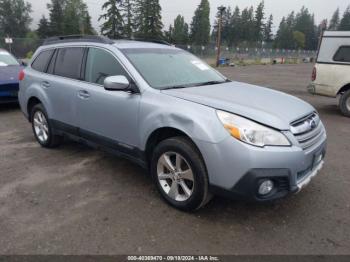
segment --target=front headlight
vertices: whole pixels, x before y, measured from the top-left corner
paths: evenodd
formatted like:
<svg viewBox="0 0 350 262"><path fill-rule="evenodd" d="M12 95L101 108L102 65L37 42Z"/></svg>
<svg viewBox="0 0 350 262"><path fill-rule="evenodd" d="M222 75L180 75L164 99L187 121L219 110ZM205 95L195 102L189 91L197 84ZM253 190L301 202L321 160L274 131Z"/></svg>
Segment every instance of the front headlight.
<svg viewBox="0 0 350 262"><path fill-rule="evenodd" d="M222 111L217 111L217 114L220 120L231 135L237 139L249 144L260 147L269 146L289 146L291 145L287 138L280 132L264 126L252 121L242 117L229 113Z"/></svg>

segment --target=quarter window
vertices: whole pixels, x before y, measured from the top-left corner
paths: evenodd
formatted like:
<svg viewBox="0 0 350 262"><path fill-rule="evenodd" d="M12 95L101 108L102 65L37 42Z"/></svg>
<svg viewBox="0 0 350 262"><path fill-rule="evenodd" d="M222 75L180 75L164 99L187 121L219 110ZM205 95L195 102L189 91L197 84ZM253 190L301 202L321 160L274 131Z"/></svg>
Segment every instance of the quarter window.
<svg viewBox="0 0 350 262"><path fill-rule="evenodd" d="M42 72L46 72L47 67L50 60L54 52L54 50L46 50L48 51L44 51L39 54L32 64L32 68L38 71Z"/></svg>
<svg viewBox="0 0 350 262"><path fill-rule="evenodd" d="M55 69L55 75L61 76L74 79L80 79L82 62L84 54L84 48L78 47L73 47L71 48L65 48L59 49L56 60Z"/></svg>
<svg viewBox="0 0 350 262"><path fill-rule="evenodd" d="M342 46L344 47L340 47L334 57L333 60L339 62L346 62L350 63L350 46Z"/></svg>
<svg viewBox="0 0 350 262"><path fill-rule="evenodd" d="M103 50L96 48L90 48L88 53L86 65L85 76L85 80L88 82L103 85L104 81L108 76L112 76L123 75L129 78L127 73L118 61L109 53Z"/></svg>

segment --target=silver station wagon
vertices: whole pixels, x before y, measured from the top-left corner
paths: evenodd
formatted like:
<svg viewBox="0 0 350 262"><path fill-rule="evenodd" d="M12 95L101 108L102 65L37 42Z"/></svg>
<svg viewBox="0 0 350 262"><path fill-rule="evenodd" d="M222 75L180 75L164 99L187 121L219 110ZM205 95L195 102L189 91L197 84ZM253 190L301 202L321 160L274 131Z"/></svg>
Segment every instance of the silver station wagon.
<svg viewBox="0 0 350 262"><path fill-rule="evenodd" d="M326 147L326 132L317 112L311 105L292 96L262 87L231 81L190 53L161 42L147 42L123 40L112 40L101 37L84 36L80 37L62 37L50 38L36 52L29 66L20 73L20 85L19 98L22 111L31 123L35 137L42 147L52 148L58 146L64 137L103 149L134 161L149 170L158 190L167 203L179 209L188 211L198 209L206 204L213 195L221 195L237 199L257 201L270 201L298 192L307 185L323 166Z"/></svg>

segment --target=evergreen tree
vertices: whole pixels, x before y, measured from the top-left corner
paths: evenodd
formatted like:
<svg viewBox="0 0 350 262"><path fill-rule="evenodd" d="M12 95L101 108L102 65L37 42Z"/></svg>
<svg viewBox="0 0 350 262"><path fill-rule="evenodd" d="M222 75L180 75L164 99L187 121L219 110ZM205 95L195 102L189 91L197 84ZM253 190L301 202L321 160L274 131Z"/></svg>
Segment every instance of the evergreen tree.
<svg viewBox="0 0 350 262"><path fill-rule="evenodd" d="M50 34L50 28L48 19L43 15L39 22L38 26L37 33L39 37L39 38L43 39L47 38Z"/></svg>
<svg viewBox="0 0 350 262"><path fill-rule="evenodd" d="M135 20L136 36L147 39L159 39L163 38L162 30L163 26L161 12L161 7L158 0L136 0L135 7L136 12L135 13Z"/></svg>
<svg viewBox="0 0 350 262"><path fill-rule="evenodd" d="M102 24L101 29L101 34L109 37L110 38L115 39L123 37L125 32L124 29L124 18L121 12L122 7L121 6L121 0L108 0L107 2L103 4L102 9L103 10L107 10L105 11L107 12L100 16L98 21L99 21L103 19L106 21Z"/></svg>
<svg viewBox="0 0 350 262"><path fill-rule="evenodd" d="M264 28L264 41L268 43L272 42L273 41L272 37L273 38L272 30L273 22L273 15L270 15L269 19L266 24Z"/></svg>
<svg viewBox="0 0 350 262"><path fill-rule="evenodd" d="M248 8L250 9L246 8L242 11L241 18L240 28L241 36L241 41L250 42L254 41L256 39L254 35L255 31L254 8L253 10L253 7Z"/></svg>
<svg viewBox="0 0 350 262"><path fill-rule="evenodd" d="M264 1L262 1L258 6L255 12L255 18L254 33L253 40L257 41L258 42L262 42L264 37L264 15L265 17L264 10Z"/></svg>
<svg viewBox="0 0 350 262"><path fill-rule="evenodd" d="M295 17L294 12L290 13L287 18L283 17L280 23L275 42L275 47L277 48L290 49L294 48L294 41L293 30L295 22Z"/></svg>
<svg viewBox="0 0 350 262"><path fill-rule="evenodd" d="M201 0L200 4L197 8L191 24L191 39L193 44L198 45L206 45L209 43L210 33L210 8L209 1L207 0Z"/></svg>
<svg viewBox="0 0 350 262"><path fill-rule="evenodd" d="M29 26L32 21L30 14L32 12L31 5L23 0L0 0L0 34L4 36L8 35L12 37L24 37L30 31Z"/></svg>
<svg viewBox="0 0 350 262"><path fill-rule="evenodd" d="M340 22L338 30L341 31L350 31L350 6L348 6L344 13L342 18Z"/></svg>
<svg viewBox="0 0 350 262"><path fill-rule="evenodd" d="M293 31L297 31L302 32L305 36L305 48L309 50L313 50L317 48L317 31L314 20L314 15L310 14L307 8L303 7L302 8L299 13L297 13L295 20L295 25L293 29Z"/></svg>
<svg viewBox="0 0 350 262"><path fill-rule="evenodd" d="M242 35L241 26L241 15L240 10L238 6L236 6L231 18L230 25L230 27L228 39L228 45L230 46L237 45L241 39L241 33Z"/></svg>
<svg viewBox="0 0 350 262"><path fill-rule="evenodd" d="M134 22L134 15L133 11L134 5L134 0L123 0L121 3L121 8L124 18L124 33L125 37L130 38L133 36L133 32L135 27Z"/></svg>
<svg viewBox="0 0 350 262"><path fill-rule="evenodd" d="M330 21L330 23L328 29L329 30L338 30L339 25L340 21L340 12L338 7L337 9L334 13Z"/></svg>
<svg viewBox="0 0 350 262"><path fill-rule="evenodd" d="M87 5L82 1L84 0L66 0L66 4L64 10L64 17L63 22L64 34L67 35L82 34L86 34L93 31L92 27L91 26L91 19L88 12Z"/></svg>
<svg viewBox="0 0 350 262"><path fill-rule="evenodd" d="M52 36L56 36L63 35L64 33L64 9L66 4L66 0L51 0L51 3L47 4L47 7L49 11L49 21L50 19L49 26L50 30L49 35Z"/></svg>
<svg viewBox="0 0 350 262"><path fill-rule="evenodd" d="M188 29L189 31L188 25L185 21L184 17L180 15L178 15L176 19L174 21L174 26L173 28L169 28L169 30L171 33L171 37L174 43L179 44L187 44L188 42Z"/></svg>

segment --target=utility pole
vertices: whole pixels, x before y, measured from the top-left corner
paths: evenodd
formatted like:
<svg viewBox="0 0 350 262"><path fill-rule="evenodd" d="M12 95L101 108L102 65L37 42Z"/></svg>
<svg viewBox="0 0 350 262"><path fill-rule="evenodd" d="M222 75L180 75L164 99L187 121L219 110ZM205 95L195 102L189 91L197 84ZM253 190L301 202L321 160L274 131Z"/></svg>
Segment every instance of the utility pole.
<svg viewBox="0 0 350 262"><path fill-rule="evenodd" d="M220 13L218 29L217 40L217 57L216 66L218 67L220 62L221 50L221 40L222 22L222 18L223 14L226 9L224 6L219 6L218 9Z"/></svg>

